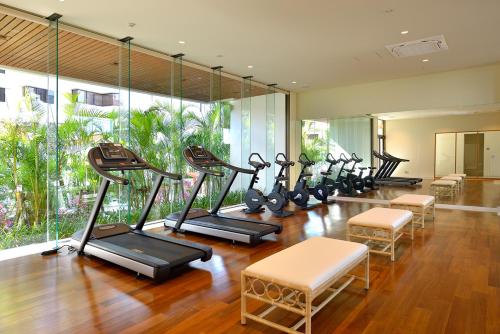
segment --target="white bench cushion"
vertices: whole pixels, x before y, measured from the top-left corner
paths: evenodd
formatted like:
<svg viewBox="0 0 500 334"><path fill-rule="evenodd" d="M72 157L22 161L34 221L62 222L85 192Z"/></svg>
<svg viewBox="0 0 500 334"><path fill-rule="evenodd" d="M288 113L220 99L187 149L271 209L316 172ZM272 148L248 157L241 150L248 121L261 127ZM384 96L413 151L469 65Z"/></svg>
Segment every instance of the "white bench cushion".
<svg viewBox="0 0 500 334"><path fill-rule="evenodd" d="M461 182L462 180L462 178L457 176L444 176L446 177L442 177L441 180L450 180L458 182Z"/></svg>
<svg viewBox="0 0 500 334"><path fill-rule="evenodd" d="M359 225L371 227L389 228L393 230L397 229L413 219L413 215L412 211L406 210L388 208L384 208L377 207L368 210L349 219L347 223L353 225Z"/></svg>
<svg viewBox="0 0 500 334"><path fill-rule="evenodd" d="M318 288L353 263L358 260L368 252L368 248L366 245L354 242L322 237L314 237L274 254L251 265L245 269L246 274L251 274L266 278L271 281L275 280L288 283L298 287L309 289L314 292Z"/></svg>
<svg viewBox="0 0 500 334"><path fill-rule="evenodd" d="M445 180L439 179L441 180L436 180L431 183L431 185L448 186L455 186L457 182L455 181L449 180Z"/></svg>
<svg viewBox="0 0 500 334"><path fill-rule="evenodd" d="M426 206L434 202L435 200L434 196L425 195L409 194L404 194L390 201L391 204L404 205Z"/></svg>
<svg viewBox="0 0 500 334"><path fill-rule="evenodd" d="M457 176L463 178L467 177L466 176L466 174L454 173L455 174L450 174L447 176Z"/></svg>

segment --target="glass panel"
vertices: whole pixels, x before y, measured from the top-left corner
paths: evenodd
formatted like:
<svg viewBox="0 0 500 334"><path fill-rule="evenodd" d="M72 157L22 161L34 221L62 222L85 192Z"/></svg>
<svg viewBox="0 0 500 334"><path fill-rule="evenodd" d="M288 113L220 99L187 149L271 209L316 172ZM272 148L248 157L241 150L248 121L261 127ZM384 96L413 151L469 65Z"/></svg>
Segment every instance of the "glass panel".
<svg viewBox="0 0 500 334"><path fill-rule="evenodd" d="M210 99L202 115L202 120L201 124L206 124L198 127L197 135L209 141L207 146L209 150L222 160L227 161L231 160L229 156L230 152L229 145L223 141L223 122L224 116L221 85L221 67L214 67L210 75ZM209 201L209 207L212 208L216 203L217 198L221 191L224 183L228 180L228 173L224 173L226 174L224 178L209 176L207 179L207 186ZM231 197L229 193L224 200L224 205L229 205L231 202Z"/></svg>
<svg viewBox="0 0 500 334"><path fill-rule="evenodd" d="M451 173L464 173L469 176L491 178L498 178L500 175L500 164L498 158L500 155L500 131L479 131L477 132L439 133L436 134L436 154L435 156L436 176L444 176Z"/></svg>
<svg viewBox="0 0 500 334"><path fill-rule="evenodd" d="M48 90L51 85L49 73L56 74L54 57L57 35L57 25L49 27L0 13L0 34L6 38L0 43L0 151L1 155L0 166L0 250L35 243L46 241L48 237L55 238L57 225L52 221L47 221L47 204L48 200L47 187L47 168L48 108L54 105L54 94Z"/></svg>
<svg viewBox="0 0 500 334"><path fill-rule="evenodd" d="M273 188L275 172L275 145L276 110L276 96L274 84L268 86L269 88L266 97L266 137L265 158L264 158L267 162L271 163L271 167L266 169L265 183L262 182L261 185L265 185L265 194L269 193Z"/></svg>
<svg viewBox="0 0 500 334"><path fill-rule="evenodd" d="M327 152L331 153L334 157L338 158L342 152L349 157L353 152L364 161L360 164L355 166L359 167L371 165L371 137L372 133L371 120L365 117L349 118L327 120L308 120L302 121L302 145L301 143L302 152L306 153L310 159L317 162L312 168L313 180L320 179L320 171L326 167L325 159ZM338 171L339 165L334 166L334 176Z"/></svg>
<svg viewBox="0 0 500 334"><path fill-rule="evenodd" d="M168 152L169 154L169 163L171 171L180 174L184 177L189 174L182 153L187 144L185 135L186 128L183 116L185 108L183 98L183 64L182 60L183 54L175 55L171 65L171 99L170 114L168 122L169 126L168 131L168 136L170 143ZM183 207L185 198L189 194L185 188L186 178L179 182L172 182L171 193L170 197L173 199L174 206L172 208L173 211L178 211Z"/></svg>
<svg viewBox="0 0 500 334"><path fill-rule="evenodd" d="M35 87L30 88L30 96L39 96L38 100L43 103L44 97L52 96L51 100L45 99L47 105L46 128L46 180L45 188L47 193L46 197L47 207L46 217L47 221L47 236L46 240L56 240L56 244L61 236L59 233L61 212L59 210L63 195L61 187L62 174L59 152L59 148L61 144L58 127L59 117L59 105L60 101L59 94L59 30L58 19L51 21L47 29L48 40L47 83L47 93L46 93ZM37 95L37 91L42 94Z"/></svg>
<svg viewBox="0 0 500 334"><path fill-rule="evenodd" d="M252 109L252 77L245 77L242 83L242 90L241 113L241 125L240 123L241 131L241 156L240 167L248 167L248 158L252 152L252 143L251 130L252 119L251 115ZM251 176L247 174L241 174L241 185L243 189L247 189L250 182Z"/></svg>
<svg viewBox="0 0 500 334"><path fill-rule="evenodd" d="M436 161L435 172L436 176L445 176L451 173L455 172L456 133L444 133L442 134L436 134Z"/></svg>
<svg viewBox="0 0 500 334"><path fill-rule="evenodd" d="M57 84L57 119L58 147L57 154L58 158L57 167L60 177L57 183L59 192L56 212L59 214L60 228L59 239L70 237L75 231L84 227L95 202L101 179L88 163L87 158L88 150L101 142L118 142L128 145L128 109L129 101L127 91L128 79L128 41L124 47L96 40L71 32L60 30L59 35L59 68ZM124 188L112 183L108 189L103 208L99 216L98 223L107 223L128 222L128 187Z"/></svg>
<svg viewBox="0 0 500 334"><path fill-rule="evenodd" d="M324 164L324 160L328 151L329 122L325 120L306 120L302 122L302 133L301 152L306 154L309 159L317 163L310 169L313 175L311 179L313 184L321 177L320 173L321 169ZM294 158L298 160L298 157Z"/></svg>
<svg viewBox="0 0 500 334"><path fill-rule="evenodd" d="M242 156L242 132L243 128L242 117L243 105L242 92L244 88L242 81L232 78L221 76L222 105L223 111L223 123L222 127L223 135L223 142L229 146L229 157L228 161L232 164L238 166L246 166L248 158L244 159ZM247 189L243 184L243 176L239 174L234 183L230 194L223 205L232 205L243 202L244 195ZM249 116L248 112L246 115Z"/></svg>
<svg viewBox="0 0 500 334"><path fill-rule="evenodd" d="M131 50L130 68L131 80L130 104L131 108L130 123L130 147L152 165L168 172L171 168L170 143L169 134L172 129L170 120L172 119L171 76L172 61L133 50ZM132 182L133 186L131 190L131 221L136 222L153 184L155 175L153 173L141 171L134 174ZM173 202L170 179L165 179L147 220L152 221L165 218L172 210Z"/></svg>

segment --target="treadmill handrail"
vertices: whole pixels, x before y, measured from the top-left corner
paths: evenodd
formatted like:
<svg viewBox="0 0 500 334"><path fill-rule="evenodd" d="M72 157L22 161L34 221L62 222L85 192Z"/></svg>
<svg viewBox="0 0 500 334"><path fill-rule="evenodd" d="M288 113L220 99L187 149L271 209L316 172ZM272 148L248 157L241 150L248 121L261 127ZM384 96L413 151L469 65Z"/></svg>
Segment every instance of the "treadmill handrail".
<svg viewBox="0 0 500 334"><path fill-rule="evenodd" d="M183 150L183 155L188 164L196 170L200 172L205 174L214 176L221 177L225 176L225 173L220 171L213 170L206 168L194 163L194 162L189 156L187 153L188 149Z"/></svg>
<svg viewBox="0 0 500 334"><path fill-rule="evenodd" d="M410 160L402 158L400 158L393 156L387 152L385 151L383 151L383 154L387 157L391 159L397 160L401 162L409 162Z"/></svg>
<svg viewBox="0 0 500 334"><path fill-rule="evenodd" d="M129 180L127 178L123 178L112 174L102 169L95 161L92 157L94 150L96 150L99 148L92 148L88 153L88 160L91 165L93 168L99 175L108 180L122 185L127 185L129 184Z"/></svg>
<svg viewBox="0 0 500 334"><path fill-rule="evenodd" d="M182 179L182 175L180 174L163 171L153 166L148 163L146 163L149 169L153 172L159 175L175 180L180 180Z"/></svg>
<svg viewBox="0 0 500 334"><path fill-rule="evenodd" d="M222 177L225 175L223 172L217 171L202 167L198 164L196 164L194 160L192 160L188 154L189 150L189 146L188 148L184 149L183 154L186 160L190 166L199 171L210 175ZM212 154L213 160L217 162L217 166L220 166L240 173L249 174L254 174L255 171L252 169L248 169L235 166L225 162Z"/></svg>
<svg viewBox="0 0 500 334"><path fill-rule="evenodd" d="M94 154L100 151L99 147L93 147L87 154L89 162L95 171L101 176L109 180L109 181L124 185L128 185L130 181L126 178L120 177L116 175L110 173L109 170L117 171L120 170L150 170L155 173L162 176L172 179L177 180L181 180L182 176L179 174L171 173L163 171L151 165L147 162L128 149L124 148L127 152L132 155L138 164L136 168L132 166L127 166L122 168L118 165L112 168L104 168L95 161Z"/></svg>

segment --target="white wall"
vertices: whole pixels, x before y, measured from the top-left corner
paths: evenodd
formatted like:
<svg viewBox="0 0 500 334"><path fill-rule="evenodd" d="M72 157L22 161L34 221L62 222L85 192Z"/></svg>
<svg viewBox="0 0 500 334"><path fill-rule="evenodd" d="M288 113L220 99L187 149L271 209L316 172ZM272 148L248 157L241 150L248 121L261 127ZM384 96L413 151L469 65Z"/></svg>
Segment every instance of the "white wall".
<svg viewBox="0 0 500 334"><path fill-rule="evenodd" d="M500 177L500 131L496 132L485 132L484 137L484 177Z"/></svg>
<svg viewBox="0 0 500 334"><path fill-rule="evenodd" d="M386 121L386 139L387 151L391 154L400 157L409 159L410 163L401 163L394 175L430 178L434 177L435 137L435 133L450 132L494 130L500 130L500 112L482 113L470 115L453 116L397 120L392 120Z"/></svg>
<svg viewBox="0 0 500 334"><path fill-rule="evenodd" d="M453 108L467 106L488 105L500 102L500 63L492 65L407 78L375 82L350 86L320 89L299 93L297 99L298 119L310 119L333 118L332 116L353 116L380 113L443 108Z"/></svg>

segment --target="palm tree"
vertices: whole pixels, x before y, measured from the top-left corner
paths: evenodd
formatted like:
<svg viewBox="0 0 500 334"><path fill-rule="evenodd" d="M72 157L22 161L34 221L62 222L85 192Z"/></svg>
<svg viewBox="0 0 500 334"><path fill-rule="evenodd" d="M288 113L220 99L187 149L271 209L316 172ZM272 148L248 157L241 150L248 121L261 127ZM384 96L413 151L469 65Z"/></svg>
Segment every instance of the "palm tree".
<svg viewBox="0 0 500 334"><path fill-rule="evenodd" d="M200 144L206 147L216 156L223 160L229 160L229 145L223 143L223 126L229 127L229 120L231 108L230 104L226 102L212 103L210 108L207 112L197 113L191 112L186 115L186 120L190 123L193 130L192 134L189 138L190 143ZM207 183L207 194L218 193L221 189L223 180L219 177L209 177Z"/></svg>
<svg viewBox="0 0 500 334"><path fill-rule="evenodd" d="M47 126L42 122L46 112L45 107L36 100L27 92L22 102L24 109L31 113L30 120L26 126L26 134L27 140L23 149L23 158L19 161L20 165L19 168L23 186L25 186L27 195L27 205L32 211L32 220L35 225L39 225L46 211L47 199L46 179L47 163L46 145L47 137Z"/></svg>
<svg viewBox="0 0 500 334"><path fill-rule="evenodd" d="M19 162L21 159L21 155L24 143L26 142L26 137L25 126L18 120L11 122L4 122L3 129L5 130L0 135L0 141L2 144L0 147L2 159L4 160L12 176L8 184L14 193L15 195L16 211L13 223L15 227L21 227L24 219L20 219L25 212L24 207L24 201L25 201L19 170Z"/></svg>

